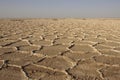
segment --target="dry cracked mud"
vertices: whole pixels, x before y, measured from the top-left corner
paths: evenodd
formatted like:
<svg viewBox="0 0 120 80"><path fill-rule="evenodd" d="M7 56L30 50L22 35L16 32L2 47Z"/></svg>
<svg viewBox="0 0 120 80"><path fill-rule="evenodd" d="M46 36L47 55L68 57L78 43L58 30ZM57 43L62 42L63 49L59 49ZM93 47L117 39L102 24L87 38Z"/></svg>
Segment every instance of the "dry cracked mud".
<svg viewBox="0 0 120 80"><path fill-rule="evenodd" d="M0 80L119 80L120 78L120 20L118 19L1 19L0 22Z"/></svg>

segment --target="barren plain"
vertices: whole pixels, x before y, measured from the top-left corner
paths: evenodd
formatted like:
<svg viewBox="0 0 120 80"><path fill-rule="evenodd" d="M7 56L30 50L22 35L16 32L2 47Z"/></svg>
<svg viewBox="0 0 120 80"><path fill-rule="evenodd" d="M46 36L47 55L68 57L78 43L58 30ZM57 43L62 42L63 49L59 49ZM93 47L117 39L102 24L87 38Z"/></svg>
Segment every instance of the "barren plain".
<svg viewBox="0 0 120 80"><path fill-rule="evenodd" d="M0 22L0 80L120 80L120 19L1 19Z"/></svg>

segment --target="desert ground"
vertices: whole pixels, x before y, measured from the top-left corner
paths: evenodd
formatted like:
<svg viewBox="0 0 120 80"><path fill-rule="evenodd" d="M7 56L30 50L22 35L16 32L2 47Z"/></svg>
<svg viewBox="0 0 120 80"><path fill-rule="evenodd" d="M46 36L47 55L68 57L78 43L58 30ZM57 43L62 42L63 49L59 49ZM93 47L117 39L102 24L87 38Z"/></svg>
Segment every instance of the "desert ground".
<svg viewBox="0 0 120 80"><path fill-rule="evenodd" d="M0 80L120 80L120 19L0 19Z"/></svg>

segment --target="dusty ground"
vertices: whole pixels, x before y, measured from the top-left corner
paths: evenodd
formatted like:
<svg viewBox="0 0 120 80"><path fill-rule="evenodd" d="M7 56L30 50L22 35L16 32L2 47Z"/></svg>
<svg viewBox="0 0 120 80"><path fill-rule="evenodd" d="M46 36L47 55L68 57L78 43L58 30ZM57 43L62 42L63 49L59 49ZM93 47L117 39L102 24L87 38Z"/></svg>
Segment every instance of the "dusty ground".
<svg viewBox="0 0 120 80"><path fill-rule="evenodd" d="M113 19L115 20L109 19L23 19L25 20L19 19L6 19L4 20L0 20L0 79L3 80L120 80L120 20L118 19Z"/></svg>

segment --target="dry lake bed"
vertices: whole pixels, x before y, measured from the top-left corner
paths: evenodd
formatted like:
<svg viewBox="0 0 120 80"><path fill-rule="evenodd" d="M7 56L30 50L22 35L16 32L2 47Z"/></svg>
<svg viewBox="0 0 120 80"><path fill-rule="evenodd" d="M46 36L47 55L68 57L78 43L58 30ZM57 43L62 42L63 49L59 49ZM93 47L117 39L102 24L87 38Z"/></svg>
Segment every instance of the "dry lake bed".
<svg viewBox="0 0 120 80"><path fill-rule="evenodd" d="M0 80L120 80L120 19L0 19Z"/></svg>

